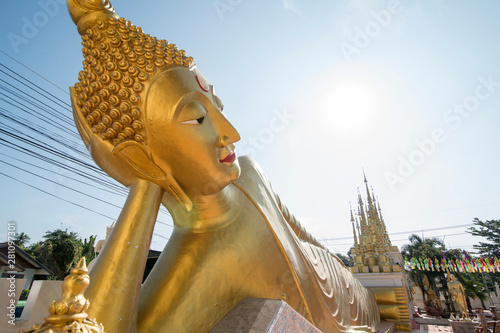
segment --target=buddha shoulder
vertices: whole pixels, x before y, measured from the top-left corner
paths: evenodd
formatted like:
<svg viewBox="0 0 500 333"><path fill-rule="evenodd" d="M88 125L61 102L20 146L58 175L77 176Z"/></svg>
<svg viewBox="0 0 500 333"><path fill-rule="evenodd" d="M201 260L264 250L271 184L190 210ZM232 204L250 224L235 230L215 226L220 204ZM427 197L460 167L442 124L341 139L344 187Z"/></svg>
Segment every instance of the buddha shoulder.
<svg viewBox="0 0 500 333"><path fill-rule="evenodd" d="M269 180L260 166L253 157L249 156L242 156L238 158L241 170L241 176L233 182L239 186L247 191L258 190L259 187L264 186L268 188L272 188Z"/></svg>

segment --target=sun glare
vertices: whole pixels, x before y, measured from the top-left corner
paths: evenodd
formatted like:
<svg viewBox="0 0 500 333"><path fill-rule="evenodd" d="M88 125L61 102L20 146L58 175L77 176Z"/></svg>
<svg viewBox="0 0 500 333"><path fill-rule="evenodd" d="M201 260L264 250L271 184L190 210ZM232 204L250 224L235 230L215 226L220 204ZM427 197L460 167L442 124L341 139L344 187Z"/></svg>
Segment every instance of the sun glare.
<svg viewBox="0 0 500 333"><path fill-rule="evenodd" d="M336 129L348 131L359 130L364 128L374 116L377 105L376 95L374 93L374 89L365 83L353 81L345 81L330 88L326 94L322 108L325 116Z"/></svg>

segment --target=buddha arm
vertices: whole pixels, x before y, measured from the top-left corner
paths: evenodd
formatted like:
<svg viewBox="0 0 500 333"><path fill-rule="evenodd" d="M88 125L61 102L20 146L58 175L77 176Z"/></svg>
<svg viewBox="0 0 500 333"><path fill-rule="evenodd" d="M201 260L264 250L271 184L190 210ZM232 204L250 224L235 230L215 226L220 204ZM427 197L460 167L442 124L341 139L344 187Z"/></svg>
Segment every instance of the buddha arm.
<svg viewBox="0 0 500 333"><path fill-rule="evenodd" d="M140 179L131 188L124 207L111 234L90 273L91 283L85 294L91 303L87 313L105 326L107 332L135 332L140 289L152 234L163 192L161 188L154 184Z"/></svg>

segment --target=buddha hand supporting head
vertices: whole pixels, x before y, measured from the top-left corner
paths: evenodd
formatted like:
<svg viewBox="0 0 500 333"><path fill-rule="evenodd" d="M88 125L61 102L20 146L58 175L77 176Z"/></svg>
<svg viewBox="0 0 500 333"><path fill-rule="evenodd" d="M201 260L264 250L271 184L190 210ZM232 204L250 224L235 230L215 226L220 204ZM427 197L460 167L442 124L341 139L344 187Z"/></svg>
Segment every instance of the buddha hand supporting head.
<svg viewBox="0 0 500 333"><path fill-rule="evenodd" d="M75 121L78 129L95 162L112 177L126 186L131 186L139 179L145 179L159 185L190 210L192 204L190 196L215 194L239 176L240 169L234 151L234 143L241 138L222 112L223 105L214 93L213 88L196 69L193 59L174 45L146 34L139 28L122 18L117 18L110 3L106 0L68 0L69 11L82 37L84 60L84 70L79 73L79 82L70 90Z"/></svg>

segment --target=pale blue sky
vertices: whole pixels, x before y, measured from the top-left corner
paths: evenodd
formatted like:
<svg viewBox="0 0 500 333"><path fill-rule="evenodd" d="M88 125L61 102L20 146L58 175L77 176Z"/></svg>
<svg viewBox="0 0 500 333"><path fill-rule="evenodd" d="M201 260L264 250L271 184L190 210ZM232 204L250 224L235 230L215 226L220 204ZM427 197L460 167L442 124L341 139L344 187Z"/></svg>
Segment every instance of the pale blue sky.
<svg viewBox="0 0 500 333"><path fill-rule="evenodd" d="M225 104L228 116L242 136L239 153L252 154L262 166L282 200L318 239L352 237L349 215L349 202L357 199L356 187L363 187L362 166L380 201L389 233L470 224L473 218L498 219L500 210L499 165L500 48L499 3L494 1L317 1L313 3L302 0L242 1L113 1L116 12L152 35L174 43L195 58L199 69L212 84ZM23 1L1 2L1 23L0 49L65 90L76 82L82 60L80 38L61 0ZM54 198L0 175L0 219L5 222L0 237L5 238L7 221L17 220L19 229L38 241L45 232L63 226L85 237L94 233L102 237L110 220ZM5 165L0 165L2 172L112 217L118 217L118 209L39 179ZM466 235L462 227L424 232L424 236L444 236L447 246L470 248L478 240ZM71 182L55 174L46 174L50 178L121 206L124 198ZM69 102L69 96L36 77L1 53L1 63L29 77ZM327 241L330 250L346 253L352 240ZM27 37L23 26L39 18L40 26ZM154 233L168 238L171 228L160 223ZM402 245L408 234L396 234L391 237L395 245ZM155 235L152 246L160 251L166 240ZM13 34L26 39L16 46L12 41ZM18 156L1 144L0 153ZM402 159L417 165L404 169ZM453 111L454 104L465 110L460 114ZM170 224L168 216L162 215L161 220Z"/></svg>

